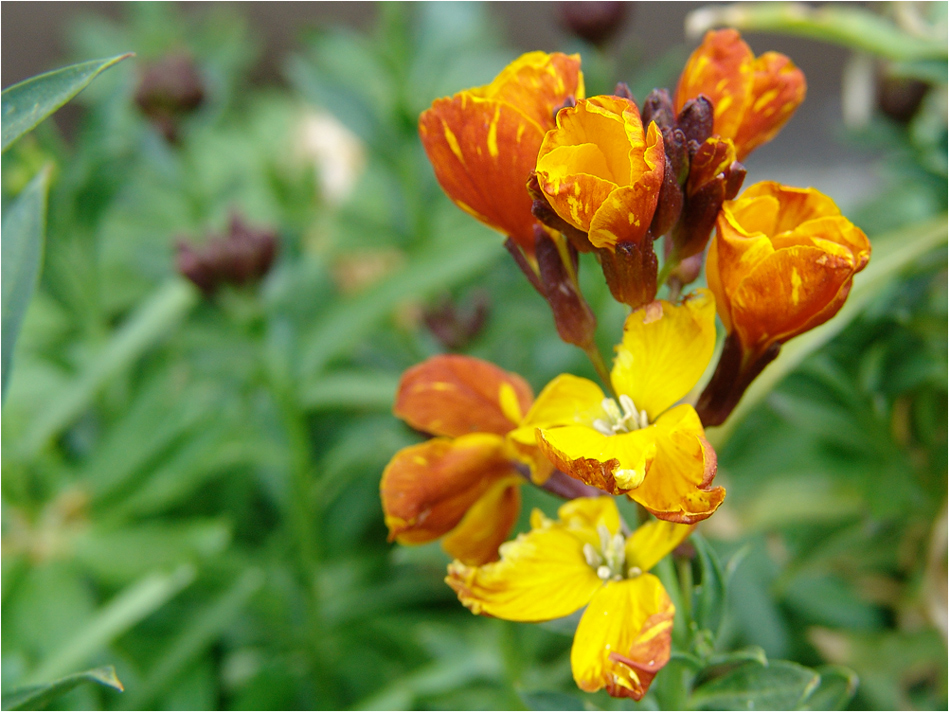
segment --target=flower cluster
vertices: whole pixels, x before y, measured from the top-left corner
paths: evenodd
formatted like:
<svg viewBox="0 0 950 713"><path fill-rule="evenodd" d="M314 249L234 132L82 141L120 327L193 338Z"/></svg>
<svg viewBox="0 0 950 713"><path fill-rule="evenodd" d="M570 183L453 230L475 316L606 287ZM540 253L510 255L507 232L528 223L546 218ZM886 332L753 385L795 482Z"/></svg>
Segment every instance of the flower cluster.
<svg viewBox="0 0 950 713"><path fill-rule="evenodd" d="M746 172L740 161L779 132L805 97L805 78L786 56L770 52L756 58L734 29L708 33L687 63L674 94L658 88L645 98L641 110L622 83L612 95L585 97L579 57L532 52L511 63L491 84L438 100L420 117L420 136L441 187L460 208L507 237L506 246L529 281L549 304L559 336L587 352L602 383L562 373L534 397L525 380L486 362L462 356L437 356L407 371L398 389L395 414L432 439L397 452L383 474L380 492L390 537L408 545L438 539L454 558L446 580L472 612L522 622L564 617L585 608L575 635L570 662L579 688L639 700L670 656L674 607L661 582L648 571L721 506L725 489L713 484L718 459L703 430L726 420L750 384L786 341L832 318L845 302L854 276L869 260L870 244L825 195L764 181L740 192ZM578 264L583 252L598 260L613 298L630 307L610 371L593 340L597 321L578 284ZM535 510L529 531L506 543L519 513L521 485L532 484L569 499L554 521ZM630 534L611 496L625 496L640 505L646 521ZM700 395L689 399L715 353L717 313L726 333L719 363ZM709 289L683 290L703 273Z"/></svg>

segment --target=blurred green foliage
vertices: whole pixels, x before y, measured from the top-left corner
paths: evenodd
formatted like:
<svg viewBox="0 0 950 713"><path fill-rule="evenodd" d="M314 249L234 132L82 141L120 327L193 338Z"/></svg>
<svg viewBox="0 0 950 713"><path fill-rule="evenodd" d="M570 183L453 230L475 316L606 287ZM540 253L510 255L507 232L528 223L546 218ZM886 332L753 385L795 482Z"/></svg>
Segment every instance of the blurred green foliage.
<svg viewBox="0 0 950 713"><path fill-rule="evenodd" d="M879 150L887 189L850 217L873 238L884 232L912 237L943 217L944 245L911 262L838 336L810 355L721 439L719 479L730 492L725 507L694 538L695 558L670 558L657 571L678 599L676 654L641 705L579 694L569 674L570 622L534 626L472 617L442 582L447 558L436 545L407 549L388 545L378 498L378 476L394 451L420 438L388 413L400 372L443 348L421 316L445 297L464 307L483 289L493 304L487 325L463 350L525 375L536 390L564 370L593 377L582 353L558 341L548 309L503 252L500 238L454 207L438 188L416 135L416 117L435 97L489 81L514 56L482 4L379 4L374 31L313 29L285 65L288 88L251 84L257 43L243 21L219 6L186 23L169 4L129 4L121 24L92 18L73 28L77 60L134 50L139 57L104 74L79 97L83 119L69 142L47 121L3 155L3 209L47 161L52 167L43 276L24 320L3 418L3 690L51 681L94 666L113 664L127 692L78 686L51 703L64 708L395 709L771 707L940 708L947 706L946 594L947 402L946 113L941 124L932 98L907 126L878 115L851 139ZM278 260L260 286L221 290L209 301L175 272L174 241L222 231L231 210L279 234ZM174 51L192 58L206 90L202 106L179 119L177 144L164 140L133 102L142 68ZM304 135L317 107L342 121L363 143L360 177L342 203L326 194ZM625 317L592 265L583 265L581 279L608 352ZM685 48L675 46L660 67L614 65L638 93L675 79ZM522 527L531 507L557 508L554 497L526 488ZM602 70L612 59L584 45L585 61Z"/></svg>

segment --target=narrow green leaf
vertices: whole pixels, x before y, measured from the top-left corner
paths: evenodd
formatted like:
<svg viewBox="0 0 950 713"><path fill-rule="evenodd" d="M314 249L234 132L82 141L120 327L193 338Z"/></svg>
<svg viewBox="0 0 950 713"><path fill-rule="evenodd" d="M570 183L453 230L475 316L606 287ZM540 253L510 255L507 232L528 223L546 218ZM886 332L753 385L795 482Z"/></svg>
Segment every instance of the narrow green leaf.
<svg viewBox="0 0 950 713"><path fill-rule="evenodd" d="M453 245L451 249L412 262L410 266L389 278L369 291L332 309L310 334L305 343L300 376L308 380L321 371L331 359L350 350L378 321L391 312L400 301L410 298L423 298L440 289L461 281L476 274L501 257L504 252L498 239L486 239L479 234L478 238Z"/></svg>
<svg viewBox="0 0 950 713"><path fill-rule="evenodd" d="M693 709L710 710L793 710L813 692L820 682L819 673L789 661L774 661L765 666L752 662L742 665L724 675L700 686L693 692L691 701Z"/></svg>
<svg viewBox="0 0 950 713"><path fill-rule="evenodd" d="M716 449L723 445L736 427L775 387L778 383L807 357L833 338L855 319L873 298L877 295L906 268L925 253L947 242L948 233L947 216L943 215L937 219L898 230L872 239L872 258L865 270L855 276L853 286L844 307L828 322L792 340L783 346L779 356L752 384L729 419L722 426L706 429L707 437Z"/></svg>
<svg viewBox="0 0 950 713"><path fill-rule="evenodd" d="M31 181L4 213L2 221L2 295L2 342L0 346L0 388L5 396L9 380L14 346L40 271L45 237L46 209L51 166L45 166Z"/></svg>
<svg viewBox="0 0 950 713"><path fill-rule="evenodd" d="M399 379L395 374L379 372L340 371L325 375L302 389L301 406L307 410L317 410L339 408L369 410L388 410L392 407Z"/></svg>
<svg viewBox="0 0 950 713"><path fill-rule="evenodd" d="M34 681L43 681L62 675L64 671L77 668L137 623L155 611L192 582L195 576L195 568L186 564L170 574L151 574L125 589L100 609L92 619L41 664L29 678Z"/></svg>
<svg viewBox="0 0 950 713"><path fill-rule="evenodd" d="M821 677L819 684L803 702L799 705L798 710L844 710L856 692L859 683L858 676L848 668L841 666L825 666L817 669Z"/></svg>
<svg viewBox="0 0 950 713"><path fill-rule="evenodd" d="M106 686L121 692L125 689L117 677L114 667L110 665L70 675L50 683L16 688L2 695L2 710L37 710L41 709L58 697L68 692L77 686L85 682L91 682Z"/></svg>
<svg viewBox="0 0 950 713"><path fill-rule="evenodd" d="M864 8L841 4L814 7L800 3L776 2L772 3L738 3L730 5L705 7L691 13L686 20L687 34L693 37L701 36L706 30L716 27L732 27L740 30L773 32L804 37L841 45L851 49L867 52L895 61L935 58L947 61L947 44L945 36L941 39L908 33L890 21Z"/></svg>
<svg viewBox="0 0 950 713"><path fill-rule="evenodd" d="M75 96L91 83L93 79L106 69L133 55L132 53L72 65L33 77L2 91L2 151L6 151L10 145Z"/></svg>
<svg viewBox="0 0 950 713"><path fill-rule="evenodd" d="M127 704L130 710L150 708L154 697L169 686L188 664L193 659L212 643L225 629L233 624L248 601L263 585L264 579L262 572L256 569L248 569L236 583L219 597L194 613L189 620L183 624L179 633L160 656L140 685L136 687L133 697Z"/></svg>
<svg viewBox="0 0 950 713"><path fill-rule="evenodd" d="M21 455L28 459L79 416L109 379L130 365L170 331L198 301L197 291L187 281L175 279L160 287L145 304L141 305L116 332L96 357L89 360L88 365L42 414L31 426L23 440Z"/></svg>
<svg viewBox="0 0 950 713"><path fill-rule="evenodd" d="M696 548L702 580L694 590L693 603L693 619L701 629L708 629L715 638L718 634L723 613L726 596L725 579L722 568L717 555L701 535L695 534L690 538Z"/></svg>

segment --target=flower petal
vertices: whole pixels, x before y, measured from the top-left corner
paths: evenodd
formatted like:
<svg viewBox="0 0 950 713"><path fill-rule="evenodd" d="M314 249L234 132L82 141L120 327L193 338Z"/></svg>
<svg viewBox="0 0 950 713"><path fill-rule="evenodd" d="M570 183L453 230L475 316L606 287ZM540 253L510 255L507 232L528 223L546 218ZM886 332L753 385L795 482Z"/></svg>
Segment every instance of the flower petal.
<svg viewBox="0 0 950 713"><path fill-rule="evenodd" d="M485 614L513 621L544 621L569 615L587 604L602 582L586 561L583 549L586 540L580 537L568 526L547 520L536 510L531 520L540 526L500 547L501 560L478 567L472 567L456 561L449 565L447 582L457 593L461 602L476 614Z"/></svg>
<svg viewBox="0 0 950 713"><path fill-rule="evenodd" d="M461 521L441 542L443 549L456 559L468 565L478 565L497 560L499 547L508 537L517 520L520 511L521 501L520 485L525 482L522 477L516 475L496 480L489 490L471 506Z"/></svg>
<svg viewBox="0 0 950 713"><path fill-rule="evenodd" d="M642 700L656 673L669 661L673 620L675 609L660 581L653 575L645 574L632 579L608 583L596 593L579 622L571 652L572 671L578 687L587 692L593 692L605 687L611 696Z"/></svg>
<svg viewBox="0 0 950 713"><path fill-rule="evenodd" d="M429 359L403 373L397 392L394 413L416 429L441 436L459 436L475 432L492 433L502 435L516 427L533 402L531 387L518 375L507 372L488 362L470 357L455 355L440 355Z"/></svg>
<svg viewBox="0 0 950 713"><path fill-rule="evenodd" d="M590 427L584 426L568 426L557 428L537 430L538 445L551 462L559 469L582 482L612 494L623 494L640 486L656 454L656 429L650 427L631 432L607 436Z"/></svg>
<svg viewBox="0 0 950 713"><path fill-rule="evenodd" d="M662 412L689 392L703 373L712 355L715 345L715 301L709 290L697 290L687 297L683 304L677 306L663 300L657 301L632 313L625 322L623 341L617 348L617 354L611 377L615 390L630 397L637 408L645 410L652 423Z"/></svg>
<svg viewBox="0 0 950 713"><path fill-rule="evenodd" d="M780 130L804 100L806 92L805 75L784 55L774 52L767 52L756 59L752 65L753 79L750 95L752 100L748 105L734 139L740 160L757 147L771 140Z"/></svg>
<svg viewBox="0 0 950 713"><path fill-rule="evenodd" d="M420 543L437 539L457 526L469 508L485 494L495 482L517 473L506 455L504 438L495 435L478 433L454 439L436 438L423 443L405 448L396 453L384 471L380 485L381 497L390 538L403 543Z"/></svg>
<svg viewBox="0 0 950 713"><path fill-rule="evenodd" d="M637 567L643 572L648 572L670 552L674 549L695 529L695 525L676 523L663 520L652 520L636 530L626 541L625 554L627 567Z"/></svg>
<svg viewBox="0 0 950 713"><path fill-rule="evenodd" d="M511 433L512 438L521 442L534 444L535 440L535 429L575 424L589 425L595 419L600 417L602 411L601 404L605 396L599 386L591 380L569 374L561 374L546 385L527 413L520 427Z"/></svg>
<svg viewBox="0 0 950 713"><path fill-rule="evenodd" d="M656 455L641 486L628 493L629 497L642 505L658 518L674 522L690 524L707 518L718 508L725 496L723 487L710 487L717 468L716 454L704 437L701 422L692 406L684 404L676 407L663 414L656 424Z"/></svg>

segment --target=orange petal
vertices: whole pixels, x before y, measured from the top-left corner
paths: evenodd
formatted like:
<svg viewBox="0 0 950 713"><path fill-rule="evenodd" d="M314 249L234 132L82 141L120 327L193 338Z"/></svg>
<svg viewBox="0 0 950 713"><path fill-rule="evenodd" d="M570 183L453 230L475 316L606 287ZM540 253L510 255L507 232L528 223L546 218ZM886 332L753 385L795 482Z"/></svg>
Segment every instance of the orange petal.
<svg viewBox="0 0 950 713"><path fill-rule="evenodd" d="M610 696L642 699L656 674L669 660L673 620L675 609L660 581L652 575L645 574L633 579L609 582L595 594L579 622L571 652L571 665L575 681L580 689L591 693L605 687Z"/></svg>
<svg viewBox="0 0 950 713"><path fill-rule="evenodd" d="M469 92L462 92L452 97L437 100L420 116L419 131L421 139L440 185L449 197L461 208L486 225L511 237L531 255L534 251L534 227L536 222L531 212L531 200L525 185L534 166L545 129L511 105L500 101L480 98Z"/></svg>
<svg viewBox="0 0 950 713"><path fill-rule="evenodd" d="M394 413L414 428L429 433L446 436L459 436L475 432L504 434L516 427L532 404L532 393L530 387L520 376L503 370L489 362L461 355L440 355L429 359L403 373L397 392Z"/></svg>
<svg viewBox="0 0 950 713"><path fill-rule="evenodd" d="M806 84L804 74L784 55L774 52L767 52L755 60L752 67L753 79L750 95L752 100L748 104L741 123L734 137L739 160L741 160L757 147L771 140L791 117L806 96Z"/></svg>
<svg viewBox="0 0 950 713"><path fill-rule="evenodd" d="M710 487L717 468L716 454L704 437L702 426L693 407L685 404L673 408L662 415L656 425L656 455L641 486L628 493L629 497L642 505L659 519L680 523L691 524L707 518L718 508L726 494L722 487Z"/></svg>
<svg viewBox="0 0 950 713"><path fill-rule="evenodd" d="M506 454L504 439L496 435L479 433L455 439L438 438L398 451L384 471L380 485L381 497L390 539L411 544L431 541L447 533L458 525L467 511L499 480L517 474Z"/></svg>
<svg viewBox="0 0 950 713"><path fill-rule="evenodd" d="M772 181L762 181L750 186L734 201L728 203L729 209L736 218L736 222L744 228L747 234L757 231L761 231L768 235L775 235L786 231L793 230L806 221L817 218L840 215L840 210L831 198L813 188L801 188L785 185ZM755 218L754 213L763 211L774 211L774 216L764 222ZM753 203L752 199L767 197L774 199L774 203Z"/></svg>
<svg viewBox="0 0 950 713"><path fill-rule="evenodd" d="M587 604L602 583L586 560L582 549L587 540L574 532L586 532L587 528L549 521L536 510L532 517L534 530L500 546L500 561L474 567L457 562L450 564L446 581L457 593L461 602L476 614L485 614L513 621L544 621L569 615Z"/></svg>
<svg viewBox="0 0 950 713"><path fill-rule="evenodd" d="M506 540L517 520L521 504L520 486L525 480L519 476L513 476L495 481L485 494L470 507L460 523L447 535L442 539L442 546L445 551L455 558L468 565L478 565L497 560L499 546Z"/></svg>
<svg viewBox="0 0 950 713"><path fill-rule="evenodd" d="M733 28L714 31L708 31L700 45L689 58L680 78L675 97L675 108L678 113L686 102L703 94L714 103L714 133L726 138L733 138L738 131L745 112L745 103L752 89L754 80L753 70L754 54Z"/></svg>
<svg viewBox="0 0 950 713"><path fill-rule="evenodd" d="M715 180L717 176L726 172L737 159L736 149L732 141L718 137L710 137L699 147L691 161L688 183L688 194L691 196L695 194L704 186Z"/></svg>

